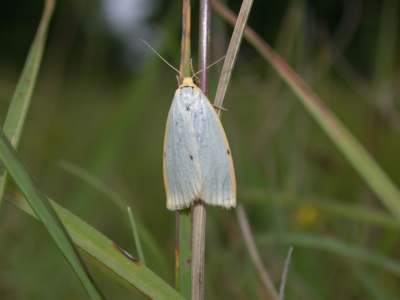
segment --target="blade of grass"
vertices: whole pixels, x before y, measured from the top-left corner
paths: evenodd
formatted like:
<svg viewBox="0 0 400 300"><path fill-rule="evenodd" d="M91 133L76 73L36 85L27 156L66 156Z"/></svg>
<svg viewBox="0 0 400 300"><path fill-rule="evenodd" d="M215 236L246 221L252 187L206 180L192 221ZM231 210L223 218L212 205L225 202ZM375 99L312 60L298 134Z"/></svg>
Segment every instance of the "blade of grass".
<svg viewBox="0 0 400 300"><path fill-rule="evenodd" d="M305 10L304 0L291 0L286 13L279 27L276 44L278 50L286 60L290 60L294 56L293 54L299 39L302 37L301 31L304 20ZM285 113L281 113L278 121L271 122L271 117L276 115L276 104L271 101L265 101L263 109L261 108L264 113L265 117L261 119L257 130L255 130L252 144L253 145L253 152L257 159L261 159L259 155L263 155L264 146L268 144L271 132L283 124ZM282 93L283 85L282 81L276 76L270 76L267 82L269 94L268 99L278 99ZM287 113L291 104L286 102L284 111Z"/></svg>
<svg viewBox="0 0 400 300"><path fill-rule="evenodd" d="M237 209L237 217L240 229L252 262L254 267L256 270L265 293L267 299L276 300L280 299L272 281L271 277L268 272L265 268L258 250L253 237L246 213L243 207L240 204Z"/></svg>
<svg viewBox="0 0 400 300"><path fill-rule="evenodd" d="M22 192L25 196L35 213L42 222L57 245L75 272L91 299L104 299L87 270L64 227L46 198L37 190L30 176L25 170L23 166L16 156L16 153L12 146L2 131L0 131L0 158L7 169Z"/></svg>
<svg viewBox="0 0 400 300"><path fill-rule="evenodd" d="M276 203L289 208L305 206L313 208L319 212L324 214L351 220L354 221L364 222L373 225L392 230L400 230L400 221L388 213L384 213L372 208L366 208L360 205L354 204L343 204L332 200L320 198L313 196L298 196L285 193L266 193L264 190L259 192L245 193L240 196L244 199L249 199L249 203L271 204Z"/></svg>
<svg viewBox="0 0 400 300"><path fill-rule="evenodd" d="M140 261L143 262L144 266L146 264L143 250L141 245L140 238L135 221L130 206L127 206L127 210L128 216L132 231L133 237L135 242L135 246L139 256Z"/></svg>
<svg viewBox="0 0 400 300"><path fill-rule="evenodd" d="M55 0L45 0L43 13L35 36L30 49L22 72L18 82L8 110L3 128L5 134L10 141L13 147L17 148L30 104L33 92L42 58L49 25L54 10ZM7 173L5 169L1 168L0 171L0 207L2 202L7 180Z"/></svg>
<svg viewBox="0 0 400 300"><path fill-rule="evenodd" d="M368 297L367 299L376 300L383 300L381 299L390 300L394 300L399 298L392 291L382 284L384 281L379 274L375 274L366 272L365 268L359 265L349 265L352 267L351 270L357 280L365 291Z"/></svg>
<svg viewBox="0 0 400 300"><path fill-rule="evenodd" d="M99 179L95 177L88 172L84 169L70 162L66 161L60 161L59 166L64 170L70 174L80 179L86 183L94 189L103 194L111 200L121 211L125 211L126 205L126 201L117 193L113 190L108 187Z"/></svg>
<svg viewBox="0 0 400 300"><path fill-rule="evenodd" d="M180 71L180 82L182 82L183 78L192 76L191 75L191 35L191 5L190 0L183 0L182 11L182 25L181 48Z"/></svg>
<svg viewBox="0 0 400 300"><path fill-rule="evenodd" d="M232 25L234 25L234 30L232 34L224 62L219 80L215 97L214 102L215 107L222 107L225 96L230 80L242 39L243 34L246 27L247 20L249 16L253 2L253 0L244 0L241 6L238 17ZM220 110L217 112L220 113Z"/></svg>
<svg viewBox="0 0 400 300"><path fill-rule="evenodd" d="M279 291L279 298L280 300L284 300L285 298L285 289L287 281L291 259L293 250L293 246L289 246L289 248L287 256L285 260L284 268L282 273L280 286Z"/></svg>
<svg viewBox="0 0 400 300"><path fill-rule="evenodd" d="M378 92L382 94L388 88L385 84L387 85L387 81L394 77L394 72L396 57L396 45L398 36L397 32L398 26L398 1L394 0L386 0L382 2L382 11L380 17L380 28L376 46L377 46L376 53L374 74L375 78L374 77L375 82L378 86Z"/></svg>
<svg viewBox="0 0 400 300"><path fill-rule="evenodd" d="M298 98L307 111L316 121L326 134L327 134L349 162L375 193L383 203L396 217L400 217L400 192L393 182L365 149L344 125L329 109L321 100L275 51L248 26L245 31L245 37L249 42L260 54L264 59L268 61L278 74L288 85ZM233 12L217 0L213 0L213 6L219 15L232 25L236 22L237 18Z"/></svg>
<svg viewBox="0 0 400 300"><path fill-rule="evenodd" d="M268 245L276 243L281 243L293 245L296 247L301 247L325 251L344 256L353 260L354 261L358 261L370 264L383 269L397 276L400 276L400 265L398 262L387 257L367 250L361 246L351 245L336 239L320 235L312 234L269 234L265 235L257 236L256 239L261 245Z"/></svg>
<svg viewBox="0 0 400 300"><path fill-rule="evenodd" d="M400 122L398 109L395 100L395 87L397 83L395 79L396 75L395 64L396 66L397 52L398 33L399 5L399 1L393 0L386 0L382 2L379 31L376 45L377 47L375 56L374 81L374 86L375 88L373 102L383 114L385 119L388 119L393 125L398 127Z"/></svg>
<svg viewBox="0 0 400 300"><path fill-rule="evenodd" d="M100 193L112 200L113 203L125 214L127 202L123 197L114 190L108 186L98 178L94 176L88 172L84 169L70 162L66 161L61 161L59 166L70 174L81 180L87 184ZM142 223L136 214L134 221L141 234L145 248L147 247L148 251L151 253L152 257L157 259L159 264L163 269L165 274L167 269L165 257L158 246L154 237Z"/></svg>
<svg viewBox="0 0 400 300"><path fill-rule="evenodd" d="M154 299L184 299L173 288L140 262L135 261L124 253L119 246L98 231L76 216L55 202L50 200L52 205L66 228L75 244L100 265L115 275L125 283L136 288L148 296ZM19 198L13 199L13 203L18 207L36 219L38 218L23 198Z"/></svg>
<svg viewBox="0 0 400 300"><path fill-rule="evenodd" d="M191 295L191 261L192 255L191 246L192 224L190 210L184 210L182 211L176 212L176 239L175 254L176 288L185 299L190 299Z"/></svg>

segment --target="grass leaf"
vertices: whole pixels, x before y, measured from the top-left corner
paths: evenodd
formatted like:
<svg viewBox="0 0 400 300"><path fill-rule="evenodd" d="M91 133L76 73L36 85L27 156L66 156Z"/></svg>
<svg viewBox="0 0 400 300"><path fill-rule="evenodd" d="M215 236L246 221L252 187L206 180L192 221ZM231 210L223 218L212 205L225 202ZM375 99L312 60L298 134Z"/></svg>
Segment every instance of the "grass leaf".
<svg viewBox="0 0 400 300"><path fill-rule="evenodd" d="M110 187L109 187L102 181L84 169L68 161L60 161L60 167L67 172L87 184L95 190L102 194L109 199L120 209L123 214L127 213L126 212L127 201L117 192ZM165 256L162 252L157 244L153 234L144 226L137 214L135 214L134 222L137 229L140 233L144 248L148 250L153 260L157 260L158 265L162 268L165 274L167 270L167 265ZM132 223L128 223L130 224L132 231ZM140 247L142 249L141 244ZM140 258L140 251L139 256Z"/></svg>
<svg viewBox="0 0 400 300"><path fill-rule="evenodd" d="M42 58L47 35L48 27L54 10L55 0L46 0L41 20L22 72L18 82L7 113L3 129L5 134L10 141L13 147L17 148L30 104L34 87ZM0 170L0 206L2 201L7 180L7 174L5 170Z"/></svg>
<svg viewBox="0 0 400 300"><path fill-rule="evenodd" d="M125 283L136 288L153 299L183 299L177 291L155 274L148 268L140 262L132 260L133 258L113 242L101 233L67 210L53 201L51 203L65 226L75 244L97 263L94 265L103 267ZM13 201L17 206L30 215L37 218L24 199L18 198Z"/></svg>
<svg viewBox="0 0 400 300"><path fill-rule="evenodd" d="M321 235L303 234L268 234L266 235L258 236L257 241L263 244L272 244L277 242L292 245L297 248L300 247L326 251L350 258L355 261L359 261L370 264L390 272L400 277L400 264L397 262L380 254L374 253L359 246L354 245L350 245L339 240Z"/></svg>
<svg viewBox="0 0 400 300"><path fill-rule="evenodd" d="M238 205L236 210L239 227L246 247L252 263L256 271L264 291L264 292L268 299L275 300L279 300L280 298L275 287L270 275L263 262L261 256L254 240L253 235L246 212L242 205Z"/></svg>
<svg viewBox="0 0 400 300"><path fill-rule="evenodd" d="M216 94L214 100L214 105L217 107L222 107L225 96L236 60L239 49L241 44L242 38L247 22L253 3L253 0L244 0L240 9L239 15L234 24L234 30L232 34L226 55L222 69L217 88ZM220 110L217 111L220 113Z"/></svg>
<svg viewBox="0 0 400 300"><path fill-rule="evenodd" d="M314 92L290 66L254 31L249 27L247 27L244 34L246 39L275 70L281 78L295 94L308 113L312 116L321 128L328 136L349 162L375 193L395 216L400 217L400 192L398 188L366 150L344 125ZM230 24L234 25L237 19L234 13L219 1L213 0L212 3L215 10Z"/></svg>
<svg viewBox="0 0 400 300"><path fill-rule="evenodd" d="M18 159L15 151L5 135L1 130L0 132L0 158L5 166L24 195L35 213L42 222L51 236L74 270L81 282L92 299L103 299L103 297L97 288L80 257L63 225L46 198L37 190L30 175L27 173L22 164Z"/></svg>
<svg viewBox="0 0 400 300"><path fill-rule="evenodd" d="M299 196L292 193L282 192L270 192L260 189L254 189L256 190L246 191L239 196L249 204L262 205L278 204L284 208L291 209L305 207L313 209L319 214L321 214L325 217L330 217L333 219L345 219L353 221L360 222L387 229L394 230L400 230L400 220L391 214L377 209L365 207L363 205L355 204L341 203L343 202L312 195L301 195Z"/></svg>
<svg viewBox="0 0 400 300"><path fill-rule="evenodd" d="M68 161L63 160L58 164L62 169L75 177L81 180L90 186L95 190L104 195L112 201L121 211L125 210L127 203L120 195L110 188L98 178L94 176L84 169Z"/></svg>

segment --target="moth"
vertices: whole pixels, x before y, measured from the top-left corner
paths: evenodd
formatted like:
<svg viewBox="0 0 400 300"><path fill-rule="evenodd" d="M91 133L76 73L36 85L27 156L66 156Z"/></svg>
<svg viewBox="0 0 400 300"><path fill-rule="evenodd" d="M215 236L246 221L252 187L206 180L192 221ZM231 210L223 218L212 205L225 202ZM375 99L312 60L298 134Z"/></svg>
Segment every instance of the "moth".
<svg viewBox="0 0 400 300"><path fill-rule="evenodd" d="M167 209L172 210L178 210L190 207L195 201L201 201L207 204L229 208L236 206L236 181L232 155L224 129L214 108L199 87L193 82L192 78L186 77L179 86L175 93L168 115L165 131L163 161L163 173L167 202Z"/></svg>

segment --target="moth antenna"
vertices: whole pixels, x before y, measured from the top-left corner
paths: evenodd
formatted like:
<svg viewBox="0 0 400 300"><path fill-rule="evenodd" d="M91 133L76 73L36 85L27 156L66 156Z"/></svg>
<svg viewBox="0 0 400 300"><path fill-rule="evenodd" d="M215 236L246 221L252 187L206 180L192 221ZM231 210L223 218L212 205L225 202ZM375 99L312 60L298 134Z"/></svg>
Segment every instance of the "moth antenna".
<svg viewBox="0 0 400 300"><path fill-rule="evenodd" d="M171 68L179 74L180 74L180 71L176 68L164 58L148 43L144 40L140 38L138 39L142 42L155 54L165 63Z"/></svg>
<svg viewBox="0 0 400 300"><path fill-rule="evenodd" d="M195 75L193 64L193 60L191 57L190 62L191 73L193 74L194 77Z"/></svg>
<svg viewBox="0 0 400 300"><path fill-rule="evenodd" d="M225 55L223 56L215 61L215 62L212 63L204 69L197 71L199 72L194 73L193 77L194 77L198 74L205 71L214 66L224 59L225 59L226 56Z"/></svg>

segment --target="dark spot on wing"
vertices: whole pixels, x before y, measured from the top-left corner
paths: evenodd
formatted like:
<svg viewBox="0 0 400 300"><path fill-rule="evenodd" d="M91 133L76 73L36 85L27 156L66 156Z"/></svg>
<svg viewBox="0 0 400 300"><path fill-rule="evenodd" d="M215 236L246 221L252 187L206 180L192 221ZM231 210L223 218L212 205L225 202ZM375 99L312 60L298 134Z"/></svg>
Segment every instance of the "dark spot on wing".
<svg viewBox="0 0 400 300"><path fill-rule="evenodd" d="M186 107L186 111L190 111L190 106L188 104Z"/></svg>
<svg viewBox="0 0 400 300"><path fill-rule="evenodd" d="M231 150L227 149L227 154L230 155L230 151Z"/></svg>
<svg viewBox="0 0 400 300"><path fill-rule="evenodd" d="M189 155L190 160L193 160L193 156L191 155Z"/></svg>

